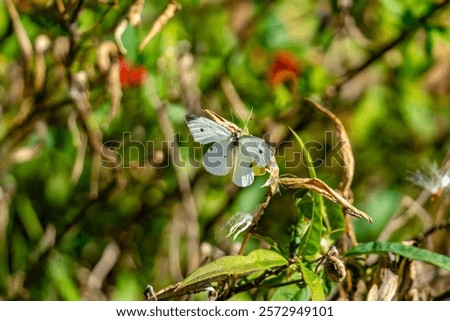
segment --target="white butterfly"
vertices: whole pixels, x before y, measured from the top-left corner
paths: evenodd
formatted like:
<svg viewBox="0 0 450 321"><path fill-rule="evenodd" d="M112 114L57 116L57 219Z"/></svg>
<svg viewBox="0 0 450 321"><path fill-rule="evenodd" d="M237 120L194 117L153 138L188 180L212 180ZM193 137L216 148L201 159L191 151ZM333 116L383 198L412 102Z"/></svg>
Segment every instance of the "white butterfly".
<svg viewBox="0 0 450 321"><path fill-rule="evenodd" d="M195 141L201 144L213 143L203 157L203 164L206 170L212 174L222 176L227 175L234 166L232 181L238 186L246 187L252 184L254 180L254 175L253 168L255 165L259 167L265 167L269 164L274 153L270 145L264 139L244 134L240 128L211 111L204 110L213 120L205 117L192 114L186 115L186 122Z"/></svg>

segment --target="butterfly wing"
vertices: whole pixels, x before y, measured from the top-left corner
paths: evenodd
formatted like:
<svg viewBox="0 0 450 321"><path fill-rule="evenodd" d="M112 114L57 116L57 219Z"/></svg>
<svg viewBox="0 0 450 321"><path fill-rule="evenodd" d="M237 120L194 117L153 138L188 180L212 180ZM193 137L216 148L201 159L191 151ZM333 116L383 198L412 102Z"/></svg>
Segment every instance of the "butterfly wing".
<svg viewBox="0 0 450 321"><path fill-rule="evenodd" d="M256 165L260 167L264 167L269 164L274 153L271 147L264 139L252 136L241 136L239 139L239 143L240 149L243 155L253 160Z"/></svg>
<svg viewBox="0 0 450 321"><path fill-rule="evenodd" d="M190 115L186 115L186 122L195 141L201 144L206 144L219 141L222 141L230 138L232 133L227 129L221 125L205 117L199 116L192 114L188 114Z"/></svg>
<svg viewBox="0 0 450 321"><path fill-rule="evenodd" d="M254 180L253 161L251 157L247 156L242 153L241 146L238 146L235 150L235 160L233 176L232 181L238 186L242 187L246 187L252 184Z"/></svg>
<svg viewBox="0 0 450 321"><path fill-rule="evenodd" d="M232 132L238 133L240 134L242 130L235 124L226 120L226 119L216 113L212 111L207 109L203 109L203 111L207 116L208 114L209 118L226 128Z"/></svg>
<svg viewBox="0 0 450 321"><path fill-rule="evenodd" d="M221 141L215 142L208 150L205 154L203 158L203 164L205 168L209 173L220 176L223 176L229 173L232 167L233 146L230 140L226 139Z"/></svg>

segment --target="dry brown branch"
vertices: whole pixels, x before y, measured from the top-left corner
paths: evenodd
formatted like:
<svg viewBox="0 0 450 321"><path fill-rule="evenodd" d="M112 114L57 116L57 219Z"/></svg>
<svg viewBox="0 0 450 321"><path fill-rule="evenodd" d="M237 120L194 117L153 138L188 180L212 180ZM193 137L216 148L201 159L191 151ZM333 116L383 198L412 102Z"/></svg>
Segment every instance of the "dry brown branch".
<svg viewBox="0 0 450 321"><path fill-rule="evenodd" d="M99 44L97 51L97 58L96 62L99 69L102 74L108 74L111 67L113 63L113 60L117 60L117 59L119 55L118 47L116 45L113 41L107 40Z"/></svg>
<svg viewBox="0 0 450 321"><path fill-rule="evenodd" d="M119 246L114 242L110 242L105 248L100 259L95 266L88 278L87 282L87 286L92 289L99 290L101 287L106 277L114 267L117 262L121 252Z"/></svg>
<svg viewBox="0 0 450 321"><path fill-rule="evenodd" d="M372 219L365 213L355 207L351 204L338 193L321 180L317 178L286 178L280 178L280 184L287 188L296 189L305 189L312 190L334 202L340 204L343 208L344 213L358 218L363 218L372 223Z"/></svg>
<svg viewBox="0 0 450 321"><path fill-rule="evenodd" d="M197 114L201 112L201 100L200 91L198 87L198 77L195 70L194 65L194 58L192 54L188 52L183 52L180 56L177 62L178 71L179 77L184 103L189 111Z"/></svg>
<svg viewBox="0 0 450 321"><path fill-rule="evenodd" d="M124 55L128 54L127 53L127 51L123 44L122 39L122 37L128 25L128 21L125 19L119 23L115 29L114 33L114 37L118 48L119 49L121 54Z"/></svg>
<svg viewBox="0 0 450 321"><path fill-rule="evenodd" d="M52 55L55 63L53 69L55 79L55 83L66 85L67 81L66 75L66 71L67 61L70 49L70 42L69 37L65 36L59 36L54 40L53 47Z"/></svg>
<svg viewBox="0 0 450 321"><path fill-rule="evenodd" d="M386 257L382 258L380 266L376 274L372 285L368 293L367 301L389 301L393 298L397 291L399 284L399 278L396 269L397 269L394 255L391 254Z"/></svg>
<svg viewBox="0 0 450 321"><path fill-rule="evenodd" d="M89 197L92 199L97 199L99 195L99 186L100 172L102 160L102 153L97 151L98 150L94 150L92 155L92 159L90 175L90 184Z"/></svg>
<svg viewBox="0 0 450 321"><path fill-rule="evenodd" d="M185 224L187 236L187 255L188 261L187 272L190 273L198 267L200 262L199 251L200 247L199 236L199 228L198 215L194 198L192 194L189 178L184 169L176 165L173 160L180 160L179 147L175 139L175 134L163 102L160 99L153 81L152 82L152 77L149 77L150 84L148 95L150 103L157 113L158 119L163 135L164 139L169 145L169 153L176 175L180 192L182 196L182 205L185 216L186 224Z"/></svg>
<svg viewBox="0 0 450 321"><path fill-rule="evenodd" d="M120 80L120 68L118 60L112 64L107 80L107 89L111 97L111 106L106 125L108 127L114 117L118 114L120 109L122 96L122 92Z"/></svg>
<svg viewBox="0 0 450 321"><path fill-rule="evenodd" d="M65 99L54 103L42 103L38 105L29 113L24 115L23 119L15 121L9 126L0 140L0 145L3 147L0 151L0 172L6 169L10 165L11 157L11 151L15 149L28 135L36 129L36 123L50 113L53 113L64 106L69 104L71 100Z"/></svg>
<svg viewBox="0 0 450 321"><path fill-rule="evenodd" d="M64 4L62 0L56 0L56 5L58 10L60 14L64 14L66 9L65 8Z"/></svg>
<svg viewBox="0 0 450 321"><path fill-rule="evenodd" d="M47 36L42 34L37 37L35 41L35 53L34 84L34 89L35 93L39 93L43 89L45 81L46 75L46 64L44 55L46 51L50 49L51 43L51 39Z"/></svg>
<svg viewBox="0 0 450 321"><path fill-rule="evenodd" d="M70 132L72 136L72 141L77 151L71 175L71 181L75 184L77 183L81 175L83 169L85 157L87 146L87 137L84 132L80 132L77 126L76 120L77 116L75 111L72 111L68 117L68 127Z"/></svg>
<svg viewBox="0 0 450 321"><path fill-rule="evenodd" d="M32 111L34 106L34 98L32 94L28 92L26 90L30 88L25 88L26 92L24 93L24 97L20 103L19 110L12 121L12 127L18 127L25 122L26 119L28 118Z"/></svg>
<svg viewBox="0 0 450 321"><path fill-rule="evenodd" d="M110 41L105 41L100 44L97 53L97 64L101 72L106 75L106 87L111 98L111 106L107 121L106 122L105 127L108 127L113 118L117 115L120 109L121 100L122 96L122 92L120 80L120 69L118 57L119 55L119 49L114 42Z"/></svg>
<svg viewBox="0 0 450 321"><path fill-rule="evenodd" d="M145 1L146 0L136 0L136 2L130 7L128 15L128 20L131 26L136 27L140 26L141 20L141 16Z"/></svg>
<svg viewBox="0 0 450 321"><path fill-rule="evenodd" d="M73 75L71 81L71 85L69 95L72 100L73 100L79 115L88 136L90 144L94 150L100 153L102 152L102 133L94 119L91 116L91 111L92 109L88 98L89 94L88 87L88 77L86 71L80 71Z"/></svg>
<svg viewBox="0 0 450 321"><path fill-rule="evenodd" d="M423 222L426 228L432 225L433 222L429 214L423 207L426 200L428 198L427 193L423 193L415 200L408 196L403 197L400 204L399 210L396 211L388 223L380 234L377 240L383 241L387 241L393 232L394 232L400 227L398 226L403 226L417 214L419 215ZM406 210L403 212L404 208Z"/></svg>
<svg viewBox="0 0 450 321"><path fill-rule="evenodd" d="M15 187L9 185L9 189L2 186L0 186L0 253L5 253L6 248L7 244L7 229L9 225L10 216L9 212L9 208L12 196L14 192Z"/></svg>
<svg viewBox="0 0 450 321"><path fill-rule="evenodd" d="M13 27L15 32L24 58L27 64L31 62L33 58L33 47L31 42L25 29L22 24L21 20L13 1L11 0L5 0L7 9L12 21Z"/></svg>
<svg viewBox="0 0 450 321"><path fill-rule="evenodd" d="M159 33L164 26L175 14L178 10L181 10L181 5L179 4L174 0L170 0L169 4L166 7L164 11L156 20L153 24L150 30L139 46L139 50L142 51L145 47L157 33Z"/></svg>
<svg viewBox="0 0 450 321"><path fill-rule="evenodd" d="M35 125L35 132L39 140L34 145L21 147L17 146L12 150L8 156L11 162L15 164L25 162L30 160L35 157L41 152L44 147L46 143L47 125L45 121L38 121Z"/></svg>
<svg viewBox="0 0 450 321"><path fill-rule="evenodd" d="M362 45L366 47L370 47L372 45L372 41L365 36L358 27L357 22L356 24L355 18L352 14L352 7L355 3L353 1L345 0L339 0L337 4L340 8L340 20L341 28L340 33L345 33L349 37L356 40Z"/></svg>
<svg viewBox="0 0 450 321"><path fill-rule="evenodd" d="M29 263L35 264L39 260L41 256L50 251L55 246L56 234L56 227L51 224L50 224L46 226L45 230L38 243L36 247L29 257Z"/></svg>
<svg viewBox="0 0 450 321"><path fill-rule="evenodd" d="M69 96L73 101L87 136L89 143L93 150L90 178L90 197L95 200L98 196L100 167L103 154L102 137L102 133L91 113L92 109L88 97L88 79L86 71L80 71L72 76Z"/></svg>
<svg viewBox="0 0 450 321"><path fill-rule="evenodd" d="M221 82L221 86L224 93L231 107L235 109L237 114L243 118L244 119L248 119L250 115L250 112L241 99L236 89L231 81L228 77L222 77Z"/></svg>

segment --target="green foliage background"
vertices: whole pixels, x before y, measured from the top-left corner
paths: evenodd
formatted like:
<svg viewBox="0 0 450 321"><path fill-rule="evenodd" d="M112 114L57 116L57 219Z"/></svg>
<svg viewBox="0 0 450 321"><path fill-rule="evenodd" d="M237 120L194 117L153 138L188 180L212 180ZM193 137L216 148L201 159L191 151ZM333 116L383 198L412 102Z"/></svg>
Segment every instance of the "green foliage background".
<svg viewBox="0 0 450 321"><path fill-rule="evenodd" d="M138 47L152 25L168 4L163 1L144 1L141 26L127 28L122 38L130 65L144 65L148 75L143 85L123 89L119 114L107 125L111 102L105 74L101 74L96 63L99 44L113 39L116 26L126 17L132 1L105 2L83 1L78 13L65 2L81 40L59 79L51 50L46 53L47 75L44 88L31 96L30 109L23 112L26 89L32 81L34 67L25 65L14 27L4 1L0 5L0 299L60 300L97 299L139 300L147 283L158 290L182 279L188 268L186 233L191 228L183 216L179 185L151 96L155 91L165 106L179 145L182 160L195 159L198 165L202 154L189 136L184 116L195 109L196 101L188 98L197 95L201 107L214 110L243 127L245 121L230 113L231 104L223 87L224 78L232 83L244 105L254 113L249 125L251 134L259 136L267 132L279 139L277 157L280 173L309 177L305 163L286 164L301 151L288 128L293 128L305 142L318 142L326 148L308 150L315 161L325 160L333 166L316 166L316 175L333 187L337 187L342 173L338 163L332 161L334 143L329 141L325 133L334 129L331 122L302 101L309 96L322 101L342 120L348 131L356 163L353 191L356 206L372 216L374 224L355 220L355 231L359 241L375 241L406 198L415 199L421 191L405 179L409 173L435 162L440 166L449 160L450 136L450 9L447 1L356 0L350 8L342 8L341 1L284 0L223 1L179 0L182 7L141 52ZM199 245L211 256L234 253L232 240L225 238L225 221L235 213L253 211L263 199L266 189L260 187L268 177L260 177L247 189L239 189L232 185L230 177L212 176L191 161L183 169L189 176L198 213ZM69 123L75 107L70 97L70 76L81 70L87 71L89 82L90 121L97 124L106 147L121 141L121 166L114 169L102 167L98 175L98 194L92 194L93 147L88 144L78 180L71 179L78 151ZM32 44L38 35L45 34L53 41L71 34L54 1L15 1L22 23ZM257 233L282 245L290 241L289 226L296 220L297 210L293 194L283 190L272 201L260 223ZM278 54L287 52L296 58L299 70L293 83L271 86L269 72ZM100 287L94 292L88 279L108 245L120 252ZM415 215L391 234L389 241L402 241L422 233L427 225L422 216ZM430 221L448 218L448 192L435 202L427 202L424 207ZM372 60L350 79L340 77ZM430 249L448 256L448 241L444 246ZM181 78L190 72L197 78L186 85ZM179 66L183 57L192 60L192 68ZM260 248L260 241L253 238L248 249ZM77 117L76 126L83 133L86 125ZM251 295L241 295L239 299L253 299ZM446 3L438 11L436 3ZM138 142L149 142L144 149Z"/></svg>

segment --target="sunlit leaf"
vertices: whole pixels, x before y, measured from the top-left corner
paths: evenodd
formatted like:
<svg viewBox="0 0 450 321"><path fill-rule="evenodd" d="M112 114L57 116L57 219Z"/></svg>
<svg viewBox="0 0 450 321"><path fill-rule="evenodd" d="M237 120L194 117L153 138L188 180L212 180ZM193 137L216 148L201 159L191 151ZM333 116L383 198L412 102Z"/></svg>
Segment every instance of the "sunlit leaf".
<svg viewBox="0 0 450 321"><path fill-rule="evenodd" d="M276 267L280 267L288 263L286 259L275 251L260 249L252 252L246 256L226 256L205 265L199 268L181 282L181 287L182 287L208 280L214 281L216 279L224 276L235 275L241 275L274 268Z"/></svg>
<svg viewBox="0 0 450 321"><path fill-rule="evenodd" d="M309 226L306 232L301 239L297 251L298 255L314 255L320 251L320 242L322 234L322 216L320 210L319 199L319 195L313 192L312 193L312 205L310 216L311 214L311 219L309 223ZM301 202L298 206L301 212L305 210ZM310 207L306 207L307 210Z"/></svg>
<svg viewBox="0 0 450 321"><path fill-rule="evenodd" d="M323 290L320 279L317 274L316 274L307 267L304 263L300 263L303 276L306 283L309 287L311 289L312 295L312 300L315 301L322 301L325 299Z"/></svg>

